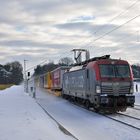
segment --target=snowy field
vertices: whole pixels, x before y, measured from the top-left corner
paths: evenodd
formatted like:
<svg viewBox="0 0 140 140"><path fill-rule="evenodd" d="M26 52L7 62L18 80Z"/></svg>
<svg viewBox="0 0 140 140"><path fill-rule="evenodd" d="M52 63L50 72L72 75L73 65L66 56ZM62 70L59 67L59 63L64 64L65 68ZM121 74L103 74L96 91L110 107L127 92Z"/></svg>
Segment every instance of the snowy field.
<svg viewBox="0 0 140 140"><path fill-rule="evenodd" d="M0 140L72 140L73 138L64 134L62 131L60 131L57 125L50 117L46 115L42 109L38 105L35 100L34 100L29 96L23 92L23 86L14 86L10 88L2 91L0 91Z"/></svg>
<svg viewBox="0 0 140 140"><path fill-rule="evenodd" d="M23 92L23 86L14 86L0 92L0 140L73 140L74 138L63 133L59 128L55 121L47 115L37 103L41 104L46 111L70 132L79 140L140 140L140 131L119 123L93 112L91 112L75 105L60 97L57 97L49 93L45 90L37 89L36 94L36 100L27 94ZM136 104L140 104L140 83L135 83L134 82L134 88L138 84L138 93L135 88ZM127 113L134 113L128 109Z"/></svg>

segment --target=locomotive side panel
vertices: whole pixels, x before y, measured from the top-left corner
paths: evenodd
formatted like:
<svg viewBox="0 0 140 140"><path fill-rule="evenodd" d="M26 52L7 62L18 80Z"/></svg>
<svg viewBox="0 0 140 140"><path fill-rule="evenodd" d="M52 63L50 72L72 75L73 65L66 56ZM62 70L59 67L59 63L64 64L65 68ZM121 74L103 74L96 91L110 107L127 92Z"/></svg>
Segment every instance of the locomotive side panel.
<svg viewBox="0 0 140 140"><path fill-rule="evenodd" d="M86 70L77 70L79 71L68 72L64 74L63 83L63 94L69 95L74 97L85 98L86 96L86 85L87 81L86 74Z"/></svg>
<svg viewBox="0 0 140 140"><path fill-rule="evenodd" d="M98 85L98 81L96 81L96 77L95 70L93 68L89 68L87 69L83 69L70 72L65 73L63 79L64 77L63 82L63 94L65 94L71 96L80 98L86 100L90 101L90 103L95 104L96 101L97 103L97 100L96 95L97 97L96 89L96 85Z"/></svg>
<svg viewBox="0 0 140 140"><path fill-rule="evenodd" d="M96 86L97 84L96 77L94 69L87 69L87 82L86 89L87 97L90 97L88 98L92 104L93 102L94 104L96 92Z"/></svg>

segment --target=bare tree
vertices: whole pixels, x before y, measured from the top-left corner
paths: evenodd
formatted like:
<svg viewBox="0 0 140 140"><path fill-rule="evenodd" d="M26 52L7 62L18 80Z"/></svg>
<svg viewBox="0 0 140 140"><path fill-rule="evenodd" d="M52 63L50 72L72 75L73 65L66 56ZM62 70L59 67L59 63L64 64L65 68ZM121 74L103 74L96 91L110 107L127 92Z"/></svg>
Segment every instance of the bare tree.
<svg viewBox="0 0 140 140"><path fill-rule="evenodd" d="M73 58L67 57L63 57L65 58L61 58L59 61L59 64L62 65L68 65L66 66L73 64L75 62L71 59Z"/></svg>

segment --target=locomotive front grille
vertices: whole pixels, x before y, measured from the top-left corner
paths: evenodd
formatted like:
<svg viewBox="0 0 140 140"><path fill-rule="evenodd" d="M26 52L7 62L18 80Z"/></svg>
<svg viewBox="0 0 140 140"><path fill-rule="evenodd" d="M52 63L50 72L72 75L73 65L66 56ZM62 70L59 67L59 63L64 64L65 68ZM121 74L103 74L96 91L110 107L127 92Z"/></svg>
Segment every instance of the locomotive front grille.
<svg viewBox="0 0 140 140"><path fill-rule="evenodd" d="M107 94L113 94L113 88L110 86L102 86L101 88L101 92L105 94L109 93Z"/></svg>
<svg viewBox="0 0 140 140"><path fill-rule="evenodd" d="M127 94L130 93L130 86L123 86L119 88L119 93Z"/></svg>
<svg viewBox="0 0 140 140"><path fill-rule="evenodd" d="M101 90L102 94L111 94L115 95L122 94L129 94L130 92L130 83L120 83L116 82L118 83L102 83Z"/></svg>

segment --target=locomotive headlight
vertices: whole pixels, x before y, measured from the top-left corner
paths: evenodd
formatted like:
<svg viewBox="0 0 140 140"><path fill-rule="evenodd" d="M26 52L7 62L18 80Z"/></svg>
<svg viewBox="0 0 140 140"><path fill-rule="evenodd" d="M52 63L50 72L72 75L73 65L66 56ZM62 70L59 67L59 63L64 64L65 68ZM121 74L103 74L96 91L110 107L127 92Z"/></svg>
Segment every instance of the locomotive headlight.
<svg viewBox="0 0 140 140"><path fill-rule="evenodd" d="M101 93L101 87L100 86L96 86L96 93Z"/></svg>
<svg viewBox="0 0 140 140"><path fill-rule="evenodd" d="M130 91L131 94L135 93L134 92L133 86L131 86Z"/></svg>

